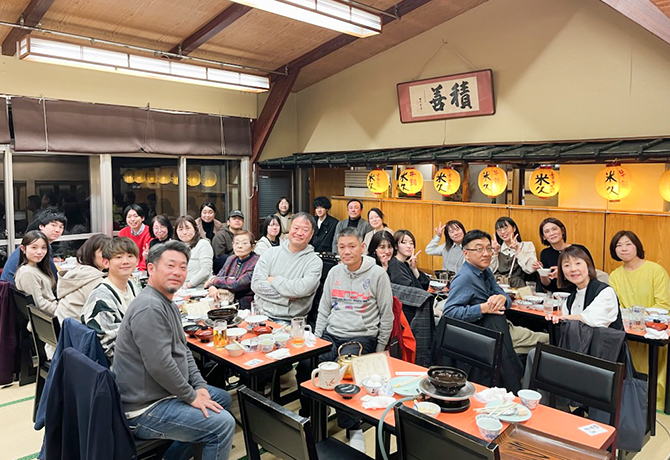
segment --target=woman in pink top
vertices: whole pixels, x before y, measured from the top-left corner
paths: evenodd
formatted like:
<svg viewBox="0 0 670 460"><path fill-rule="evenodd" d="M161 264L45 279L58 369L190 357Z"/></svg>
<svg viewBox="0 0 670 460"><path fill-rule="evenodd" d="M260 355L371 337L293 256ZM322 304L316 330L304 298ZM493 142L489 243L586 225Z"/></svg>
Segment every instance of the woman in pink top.
<svg viewBox="0 0 670 460"><path fill-rule="evenodd" d="M127 237L134 241L138 247L139 251L138 265L137 266L139 270L146 270L146 262L144 256L145 251L149 248L151 237L148 226L144 224L145 212L143 208L137 204L130 204L124 211L125 219L127 226L120 230L119 237Z"/></svg>

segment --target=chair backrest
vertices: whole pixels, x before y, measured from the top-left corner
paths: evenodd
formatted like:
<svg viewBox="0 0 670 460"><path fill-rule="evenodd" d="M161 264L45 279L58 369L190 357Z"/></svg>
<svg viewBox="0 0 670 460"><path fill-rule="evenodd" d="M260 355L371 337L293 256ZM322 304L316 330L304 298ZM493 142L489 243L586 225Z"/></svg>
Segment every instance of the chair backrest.
<svg viewBox="0 0 670 460"><path fill-rule="evenodd" d="M610 425L618 427L619 408L622 391L624 371L624 365L549 345L538 342L529 385L531 389L541 389L558 396L564 397L581 404L608 412L610 416Z"/></svg>
<svg viewBox="0 0 670 460"><path fill-rule="evenodd" d="M442 357L447 357L485 371L492 375L492 386L497 386L500 382L500 365L502 357L502 346L503 336L502 332L492 330L474 324L443 316L440 321L444 322L443 327L438 327L438 334L436 338L436 356L440 363Z"/></svg>
<svg viewBox="0 0 670 460"><path fill-rule="evenodd" d="M252 460L260 459L258 445L262 446L265 450L282 459L309 460L317 460L317 454L310 420L299 416L274 402L245 387L238 389L238 394L243 430L248 458Z"/></svg>
<svg viewBox="0 0 670 460"><path fill-rule="evenodd" d="M497 460L501 458L497 444L489 443L438 421L403 405L395 406L396 434L397 438L398 452L401 460L432 460L441 456L440 452L446 457L462 460Z"/></svg>
<svg viewBox="0 0 670 460"><path fill-rule="evenodd" d="M29 305L28 310L35 346L40 358L40 362L45 362L47 357L43 355L45 344L49 344L55 349L57 345L60 332L60 324L58 318L49 316L33 305Z"/></svg>
<svg viewBox="0 0 670 460"><path fill-rule="evenodd" d="M28 308L30 305L34 305L34 301L31 296L20 290L14 286L11 286L11 291L17 310L21 318L28 322L29 322L29 315Z"/></svg>

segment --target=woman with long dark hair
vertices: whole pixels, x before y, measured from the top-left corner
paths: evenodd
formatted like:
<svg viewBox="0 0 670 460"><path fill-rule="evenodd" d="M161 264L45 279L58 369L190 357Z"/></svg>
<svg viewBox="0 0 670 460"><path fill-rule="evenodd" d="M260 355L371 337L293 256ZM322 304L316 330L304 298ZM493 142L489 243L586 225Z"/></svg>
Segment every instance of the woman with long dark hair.
<svg viewBox="0 0 670 460"><path fill-rule="evenodd" d="M19 264L15 276L16 288L32 296L35 305L41 310L50 316L54 316L58 305L54 292L56 281L49 262L49 245L47 237L40 230L32 230L25 234L19 247L20 253Z"/></svg>
<svg viewBox="0 0 670 460"><path fill-rule="evenodd" d="M186 278L184 288L202 288L207 280L211 277L213 266L213 252L212 247L207 239L200 237L195 220L190 216L186 215L178 218L175 224L177 240L182 241L190 247L191 251L191 256L188 261Z"/></svg>
<svg viewBox="0 0 670 460"><path fill-rule="evenodd" d="M442 256L443 260L442 270L457 274L460 270L465 260L462 245L463 238L466 232L464 225L459 220L450 220L443 227L441 224L435 228L435 235L425 248L426 254L434 256ZM444 234L445 239L445 243L439 244L442 234Z"/></svg>
<svg viewBox="0 0 670 460"><path fill-rule="evenodd" d="M370 244L367 250L370 257L374 258L377 264L386 270L388 270L389 261L392 259L395 254L395 250L394 246L395 242L392 234L387 231L382 231L375 234L371 239Z"/></svg>
<svg viewBox="0 0 670 460"><path fill-rule="evenodd" d="M264 220L260 228L261 237L256 244L254 251L259 256L269 248L279 246L280 242L280 236L282 231L280 218L275 215L269 215Z"/></svg>
<svg viewBox="0 0 670 460"><path fill-rule="evenodd" d="M215 234L223 227L223 223L216 219L217 209L213 202L204 202L200 207L199 216L195 221L201 238L206 238L211 242Z"/></svg>
<svg viewBox="0 0 670 460"><path fill-rule="evenodd" d="M493 244L494 251L491 262L490 268L494 275L503 275L508 277L510 286L516 288L525 286L526 277L536 271L534 265L537 260L534 244L530 241L522 241L521 235L517 225L514 220L508 217L500 217L495 224L495 241Z"/></svg>

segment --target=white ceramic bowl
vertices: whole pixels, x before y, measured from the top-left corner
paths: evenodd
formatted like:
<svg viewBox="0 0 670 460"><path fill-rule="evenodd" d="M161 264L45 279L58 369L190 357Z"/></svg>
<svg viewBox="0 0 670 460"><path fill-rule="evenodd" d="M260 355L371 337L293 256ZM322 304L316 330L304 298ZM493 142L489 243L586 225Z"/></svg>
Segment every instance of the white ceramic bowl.
<svg viewBox="0 0 670 460"><path fill-rule="evenodd" d="M523 300L531 302L534 304L542 303L544 301L544 297L540 296L526 296Z"/></svg>
<svg viewBox="0 0 670 460"><path fill-rule="evenodd" d="M248 332L246 329L235 327L236 328L231 328L227 329L227 335L229 339L231 339L238 340Z"/></svg>
<svg viewBox="0 0 670 460"><path fill-rule="evenodd" d="M233 343L229 343L229 344L225 346L225 348L228 353L231 357L238 357L243 355L244 354L244 350L240 345Z"/></svg>
<svg viewBox="0 0 670 460"><path fill-rule="evenodd" d="M275 345L275 341L273 336L269 334L265 334L258 337L258 345L261 352L266 353L273 351Z"/></svg>
<svg viewBox="0 0 670 460"><path fill-rule="evenodd" d="M288 342L291 336L287 333L281 332L279 333L273 334L275 342L277 348L286 348Z"/></svg>
<svg viewBox="0 0 670 460"><path fill-rule="evenodd" d="M533 390L524 389L518 391L518 395L520 399L522 404L530 410L534 410L539 404L541 400L542 395L538 392Z"/></svg>
<svg viewBox="0 0 670 460"><path fill-rule="evenodd" d="M503 425L497 417L491 416L487 414L480 414L476 416L476 423L480 433L487 441L491 442L495 440L499 435L502 429Z"/></svg>
<svg viewBox="0 0 670 460"><path fill-rule="evenodd" d="M257 351L259 346L257 338L251 338L243 340L240 343L246 347L245 351L249 353L252 353Z"/></svg>
<svg viewBox="0 0 670 460"><path fill-rule="evenodd" d="M423 414L428 415L435 418L440 414L441 410L440 406L434 403L430 402L422 401L424 402L415 402L414 409Z"/></svg>
<svg viewBox="0 0 670 460"><path fill-rule="evenodd" d="M537 270L537 273L541 276L548 277L551 270L552 269L546 268L541 268Z"/></svg>
<svg viewBox="0 0 670 460"><path fill-rule="evenodd" d="M373 396L377 396L379 393L383 385L383 382L378 382L372 383L368 377L361 382L361 384L369 394Z"/></svg>

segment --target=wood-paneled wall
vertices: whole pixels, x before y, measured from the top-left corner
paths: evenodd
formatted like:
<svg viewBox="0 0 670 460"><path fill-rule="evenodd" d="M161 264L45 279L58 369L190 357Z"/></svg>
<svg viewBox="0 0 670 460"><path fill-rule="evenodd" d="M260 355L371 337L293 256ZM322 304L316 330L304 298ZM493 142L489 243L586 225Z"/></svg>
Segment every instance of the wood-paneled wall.
<svg viewBox="0 0 670 460"><path fill-rule="evenodd" d="M540 241L539 224L545 217L556 217L566 225L568 243L580 243L587 247L593 255L597 268L610 272L622 264L611 259L609 245L612 237L618 230L633 230L643 242L647 259L657 262L670 272L670 214L636 214L620 212L608 212L601 210L579 210L556 208L545 208L467 203L457 203L361 198L364 205L364 217L371 207L379 207L385 215L385 221L393 230L410 229L417 239L417 249L423 250L419 257L419 266L426 271L440 269L442 265L441 257L427 256L424 251L426 245L434 235L434 229L441 223L454 219L461 221L467 230L481 229L494 235L494 222L501 216L509 216L517 223L523 239L534 242L538 255L544 247ZM347 218L346 205L349 197L333 197L331 215L339 219Z"/></svg>

